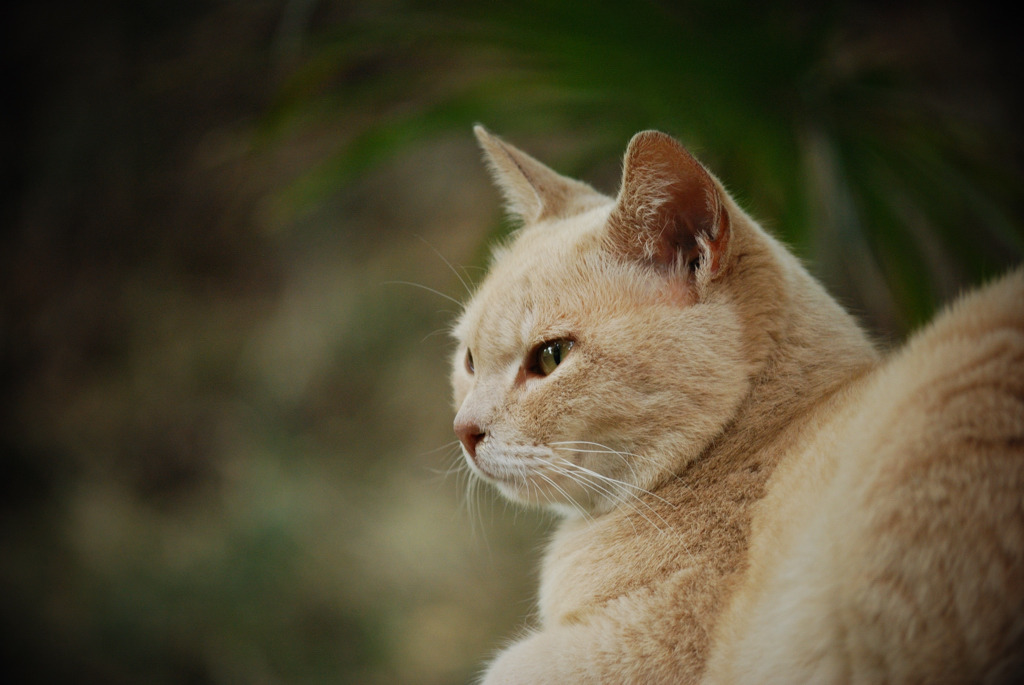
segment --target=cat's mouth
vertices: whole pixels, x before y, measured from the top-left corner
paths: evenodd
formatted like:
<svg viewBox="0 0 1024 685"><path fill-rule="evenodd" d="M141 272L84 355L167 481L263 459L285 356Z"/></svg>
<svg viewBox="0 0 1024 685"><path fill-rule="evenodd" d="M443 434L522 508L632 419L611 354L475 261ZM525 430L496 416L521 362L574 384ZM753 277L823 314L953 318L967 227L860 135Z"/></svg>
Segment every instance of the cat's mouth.
<svg viewBox="0 0 1024 685"><path fill-rule="evenodd" d="M615 501L631 493L635 486L608 476L580 464L581 458L561 454L558 448L545 445L529 445L500 443L488 445L480 444L474 454L464 450L464 457L474 475L495 487L507 498L528 505L549 506L566 513L591 511L604 500ZM606 449L597 450L578 446L595 443L574 443L576 448L563 448L570 452L582 453L610 451Z"/></svg>
<svg viewBox="0 0 1024 685"><path fill-rule="evenodd" d="M476 452L471 453L463 448L463 455L467 462L470 466L472 471L478 476L488 481L501 482L507 479L498 476L492 473L484 466L483 461Z"/></svg>
<svg viewBox="0 0 1024 685"><path fill-rule="evenodd" d="M477 476L493 484L513 486L527 479L529 470L520 465L516 468L511 468L506 465L496 464L491 460L483 459L478 454L466 456L472 469Z"/></svg>
<svg viewBox="0 0 1024 685"><path fill-rule="evenodd" d="M494 451L483 449L479 449L471 453L464 449L463 453L472 470L480 477L495 484L501 484L509 486L521 486L531 479L537 472L546 466L543 450L532 450L525 452L519 450L507 451L503 449Z"/></svg>

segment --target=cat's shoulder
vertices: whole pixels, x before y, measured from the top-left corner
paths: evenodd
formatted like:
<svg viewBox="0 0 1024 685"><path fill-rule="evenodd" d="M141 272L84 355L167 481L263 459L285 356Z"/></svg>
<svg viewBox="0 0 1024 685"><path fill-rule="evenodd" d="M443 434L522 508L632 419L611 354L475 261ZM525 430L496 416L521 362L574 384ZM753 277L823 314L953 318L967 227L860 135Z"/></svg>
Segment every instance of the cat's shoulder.
<svg viewBox="0 0 1024 685"><path fill-rule="evenodd" d="M1001 332L1024 331L1024 265L1011 271L983 286L967 291L939 312L933 321L910 339L901 354L905 356L923 353L930 348L963 344Z"/></svg>
<svg viewBox="0 0 1024 685"><path fill-rule="evenodd" d="M1024 268L1018 268L985 285L968 291L941 310L931 322L911 337L903 347L893 352L879 371L879 382L891 397L916 392L918 399L950 397L963 394L965 382L971 381L986 386L1016 379L1024 373Z"/></svg>

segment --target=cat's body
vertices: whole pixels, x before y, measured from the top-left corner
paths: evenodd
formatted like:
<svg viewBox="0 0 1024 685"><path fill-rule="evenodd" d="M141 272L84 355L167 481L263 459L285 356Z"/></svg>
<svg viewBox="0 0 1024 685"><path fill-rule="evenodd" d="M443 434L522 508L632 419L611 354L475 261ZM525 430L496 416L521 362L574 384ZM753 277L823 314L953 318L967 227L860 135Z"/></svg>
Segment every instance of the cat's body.
<svg viewBox="0 0 1024 685"><path fill-rule="evenodd" d="M861 331L791 255L738 208L713 177L668 136L649 132L633 138L626 156L623 186L615 201L555 173L478 128L478 135L509 202L526 223L512 243L496 254L492 270L458 322L455 370L456 428L472 468L514 500L553 507L567 514L550 543L542 570L537 629L498 655L486 673L486 683L669 682L851 682L1005 679L1024 675L1024 272L1016 273L958 303L896 354L884 360Z"/></svg>

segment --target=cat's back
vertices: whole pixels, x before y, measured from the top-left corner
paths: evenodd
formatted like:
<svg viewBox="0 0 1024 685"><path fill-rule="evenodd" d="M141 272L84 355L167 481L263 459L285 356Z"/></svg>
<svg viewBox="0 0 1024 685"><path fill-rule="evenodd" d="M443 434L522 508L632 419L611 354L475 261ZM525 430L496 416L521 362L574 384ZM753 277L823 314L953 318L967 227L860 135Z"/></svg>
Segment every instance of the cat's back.
<svg viewBox="0 0 1024 685"><path fill-rule="evenodd" d="M872 372L837 396L807 441L780 466L755 517L748 577L721 625L707 674L715 682L940 682L1009 681L1024 678L1024 270L1018 270L960 299Z"/></svg>
<svg viewBox="0 0 1024 685"><path fill-rule="evenodd" d="M1011 384L1020 382L1024 370L1021 366L1021 356L1024 352L1024 269L1018 269L988 285L965 295L939 314L931 324L912 338L907 345L889 360L883 373L892 376L892 380L917 378L916 384L940 384L954 390L970 391L971 387L962 386L968 377L989 382L973 389L979 390L1002 379Z"/></svg>
<svg viewBox="0 0 1024 685"><path fill-rule="evenodd" d="M1024 428L1024 269L1020 269L957 300L883 364L868 384L863 398L851 408L870 421L878 452L884 454L886 445L897 445L927 461L929 453L939 454L958 449L966 456L985 448L1009 447L1016 455L1021 451ZM918 463L909 457L895 462Z"/></svg>

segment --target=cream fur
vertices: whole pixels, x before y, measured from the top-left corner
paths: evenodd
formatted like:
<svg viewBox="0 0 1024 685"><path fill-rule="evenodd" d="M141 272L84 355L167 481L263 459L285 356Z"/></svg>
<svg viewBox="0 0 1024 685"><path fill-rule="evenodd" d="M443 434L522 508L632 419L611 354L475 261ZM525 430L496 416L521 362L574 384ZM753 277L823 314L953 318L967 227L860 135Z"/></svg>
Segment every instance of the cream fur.
<svg viewBox="0 0 1024 685"><path fill-rule="evenodd" d="M485 683L863 682L1006 681L1024 676L1024 272L1017 272L959 302L892 356L883 359L855 323L786 250L747 216L699 163L663 133L639 133L627 149L622 190L615 200L561 176L478 127L477 135L510 206L523 214L524 226L496 254L489 274L458 320L453 378L456 424L470 468L514 501L554 508L566 516L548 546L542 570L538 625L489 664ZM544 342L571 339L574 347L548 377L531 372L530 353Z"/></svg>

